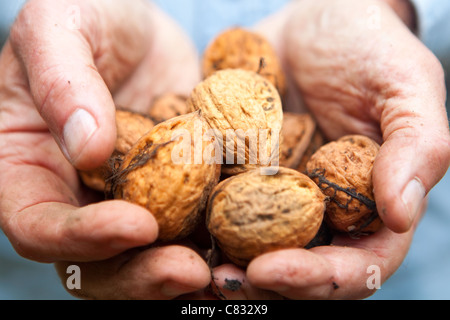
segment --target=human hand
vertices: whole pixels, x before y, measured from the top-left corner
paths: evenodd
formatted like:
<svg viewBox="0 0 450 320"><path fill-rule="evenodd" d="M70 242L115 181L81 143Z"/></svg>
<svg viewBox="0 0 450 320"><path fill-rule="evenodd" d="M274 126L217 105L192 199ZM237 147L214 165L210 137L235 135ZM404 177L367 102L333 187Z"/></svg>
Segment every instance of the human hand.
<svg viewBox="0 0 450 320"><path fill-rule="evenodd" d="M375 292L367 282L374 271L378 269L380 285L397 270L407 253L416 227L425 210L427 193L444 175L450 164L450 138L445 105L446 95L442 67L429 50L419 41L386 4L380 1L325 0L319 1L302 0L290 4L283 10L255 27L273 43L285 67L290 84L285 106L290 110L306 106L315 116L321 128L328 138L335 139L346 134L358 133L366 135L383 144L373 167L374 194L378 210L385 225L378 233L356 239L345 236L335 236L330 246L315 247L309 250L299 249L286 250L265 254L253 260L245 271L229 264L216 267L214 274L219 288L225 284L225 279L236 279L243 283L239 291L224 290L229 298L264 298L273 293L293 299L358 299L367 297Z"/></svg>
<svg viewBox="0 0 450 320"><path fill-rule="evenodd" d="M128 106L144 112L155 96L168 91L187 95L200 78L197 55L189 40L168 17L155 7L143 1L134 1L132 6L128 1L62 1L32 0L25 5L11 30L11 35L0 56L0 190L0 225L17 252L26 258L41 262L55 263L63 281L67 276L65 266L76 263L81 269L81 290L71 290L78 297L103 299L116 298L166 299L204 287L209 283L210 275L205 262L195 251L185 246L173 245L161 247L151 247L158 234L157 222L147 210L123 201L98 201L95 195L81 185L75 169L92 169L102 164L111 154L115 141L115 105Z"/></svg>

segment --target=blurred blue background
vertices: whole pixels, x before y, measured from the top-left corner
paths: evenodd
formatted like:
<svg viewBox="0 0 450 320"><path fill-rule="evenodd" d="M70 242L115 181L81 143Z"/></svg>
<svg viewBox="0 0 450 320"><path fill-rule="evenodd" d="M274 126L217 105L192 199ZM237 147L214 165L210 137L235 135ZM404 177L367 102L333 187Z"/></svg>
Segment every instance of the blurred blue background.
<svg viewBox="0 0 450 320"><path fill-rule="evenodd" d="M448 172L445 178L430 192L428 211L418 228L408 254L398 270L370 299L391 299L446 300L450 299L450 210L448 204L448 198L450 194L450 176ZM234 25L251 26L262 18L281 8L289 0L223 0L219 1L197 0L156 0L157 4L170 15L175 18L192 38L200 53L202 52L211 39L224 29ZM7 238L0 230L0 299L6 300L25 299L41 300L54 299L74 299L65 290L52 265L38 263L21 258L12 248ZM0 41L2 42L7 38L8 30L24 1L0 0ZM446 29L445 37L450 38L450 29Z"/></svg>

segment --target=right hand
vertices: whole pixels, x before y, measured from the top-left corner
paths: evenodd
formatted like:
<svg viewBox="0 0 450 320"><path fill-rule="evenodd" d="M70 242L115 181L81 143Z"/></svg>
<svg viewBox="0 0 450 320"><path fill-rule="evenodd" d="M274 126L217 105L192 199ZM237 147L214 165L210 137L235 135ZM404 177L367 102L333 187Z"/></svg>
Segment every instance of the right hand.
<svg viewBox="0 0 450 320"><path fill-rule="evenodd" d="M0 57L0 226L20 256L39 262L56 263L60 275L65 276L64 267L69 263L81 266L82 289L70 292L79 297L104 299L113 298L166 299L203 288L209 284L210 272L204 260L191 248L176 245L146 249L142 247L154 243L158 233L157 222L148 211L138 206L119 200L99 202L79 181L77 169L91 169L99 166L111 155L115 142L115 105L125 106L144 112L156 95L166 92L188 93L200 79L197 54L188 39L172 21L156 7L143 1L106 0L96 1L66 1L32 0L26 3L14 24Z"/></svg>
<svg viewBox="0 0 450 320"><path fill-rule="evenodd" d="M239 279L243 284L239 291L225 293L229 297L266 298L267 290L292 299L364 299L376 291L367 284L369 269L379 266L380 284L384 283L400 266L407 254L415 231L426 208L426 195L448 170L450 161L450 134L445 106L446 91L442 67L437 59L408 29L391 8L381 1L369 0L303 0L290 2L284 9L263 21L255 28L273 43L285 68L291 97L286 99L291 110L302 105L295 102L301 101L315 117L324 134L331 140L350 134L361 134L371 137L382 144L373 168L374 195L379 214L385 226L374 234L356 239L342 235L334 235L330 246L319 246L308 250L302 249L281 250L264 254L251 261L245 271L231 265L222 265L213 270L219 286L227 279ZM379 12L380 24L374 26L367 22L372 8Z"/></svg>

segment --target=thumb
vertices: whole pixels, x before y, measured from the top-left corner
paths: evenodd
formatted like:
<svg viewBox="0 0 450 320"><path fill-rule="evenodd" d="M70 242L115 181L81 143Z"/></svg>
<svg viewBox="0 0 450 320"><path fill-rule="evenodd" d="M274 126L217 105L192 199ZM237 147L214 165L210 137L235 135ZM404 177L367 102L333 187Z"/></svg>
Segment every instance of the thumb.
<svg viewBox="0 0 450 320"><path fill-rule="evenodd" d="M409 230L424 204L426 195L445 174L450 164L450 136L445 105L445 91L442 68L432 59L427 71L423 73L422 83L425 90L390 99L385 105L381 119L384 140L374 164L373 173L373 181L375 198L380 215L386 225L395 232L405 232ZM438 93L430 96L429 92Z"/></svg>
<svg viewBox="0 0 450 320"><path fill-rule="evenodd" d="M116 135L115 118L115 106L110 90L119 84L121 76L126 77L136 63L143 55L144 49L136 50L129 54L130 60L124 58L118 63L124 52L124 48L133 41L119 29L122 15L127 13L116 4L108 6L106 2L83 2L73 5L71 1L43 1L27 1L11 31L11 43L16 55L23 65L28 78L31 94L37 108L64 154L74 166L80 169L90 169L100 166L111 154L114 148ZM71 23L71 9L75 12L73 17L75 21ZM117 41L117 32L121 34L122 41ZM114 55L120 56L114 60ZM102 70L97 69L96 63Z"/></svg>

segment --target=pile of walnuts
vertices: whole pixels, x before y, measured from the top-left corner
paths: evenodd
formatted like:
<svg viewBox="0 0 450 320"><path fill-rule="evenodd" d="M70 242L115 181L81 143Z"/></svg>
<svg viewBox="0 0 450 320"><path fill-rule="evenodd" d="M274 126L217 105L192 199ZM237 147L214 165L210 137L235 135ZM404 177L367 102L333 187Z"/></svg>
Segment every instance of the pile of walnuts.
<svg viewBox="0 0 450 320"><path fill-rule="evenodd" d="M157 98L147 115L118 109L116 115L118 137L115 151L108 162L96 170L79 174L87 186L105 193L107 199L123 199L147 208L159 224L159 242L173 241L189 237L200 238L203 230L217 244L226 259L244 268L254 258L266 252L287 248L307 248L330 244L334 233L346 233L354 237L375 232L383 225L378 215L372 191L372 166L380 146L368 137L350 134L335 141L327 141L310 113L297 114L283 111L283 99L286 93L286 80L275 52L267 40L257 34L241 28L233 28L219 35L208 47L203 58L204 79L192 91L188 97L170 94Z"/></svg>

